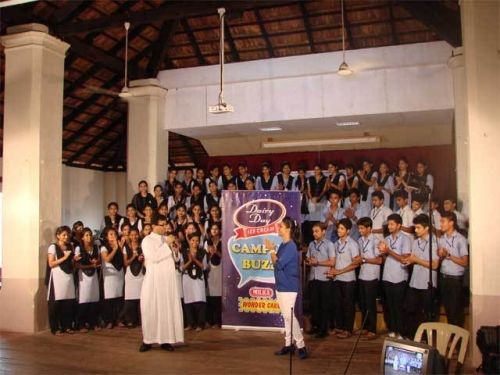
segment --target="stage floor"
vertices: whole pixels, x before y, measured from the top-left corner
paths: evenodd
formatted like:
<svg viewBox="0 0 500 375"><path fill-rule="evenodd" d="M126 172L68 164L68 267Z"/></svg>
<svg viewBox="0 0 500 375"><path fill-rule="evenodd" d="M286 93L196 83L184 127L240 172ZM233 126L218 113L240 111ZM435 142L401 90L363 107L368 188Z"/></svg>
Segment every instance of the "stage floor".
<svg viewBox="0 0 500 375"><path fill-rule="evenodd" d="M209 329L199 332L186 332L186 346L178 347L175 352L166 352L157 348L145 353L139 353L138 349L141 342L141 329L116 328L111 330L81 334L54 336L47 332L35 335L27 335L8 333L0 333L0 374L141 374L245 374L249 373L262 374L289 374L289 357L277 357L272 354L283 345L283 334L272 332L236 331L229 330ZM342 374L355 341L355 336L342 340L330 336L324 339L315 339L306 335L306 344L312 357L301 362L295 355L293 361L293 374ZM348 374L378 374L383 337L370 341L360 341Z"/></svg>

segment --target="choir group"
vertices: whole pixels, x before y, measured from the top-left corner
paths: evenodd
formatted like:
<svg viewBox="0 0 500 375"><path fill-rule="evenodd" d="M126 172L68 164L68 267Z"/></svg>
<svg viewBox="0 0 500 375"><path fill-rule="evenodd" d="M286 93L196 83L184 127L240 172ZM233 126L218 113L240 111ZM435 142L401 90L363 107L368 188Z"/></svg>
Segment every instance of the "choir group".
<svg viewBox="0 0 500 375"><path fill-rule="evenodd" d="M102 229L95 234L81 222L74 223L73 228L62 226L56 229L56 241L48 247L47 275L49 320L53 334L71 333L118 326L133 327L140 324L140 295L145 269L140 240L152 232L155 215L164 215L169 219L166 232L177 236L181 255L176 267L186 330L221 326L222 269L221 216L220 202L222 190L279 190L298 191L301 195L302 232L301 241L304 263L309 273L305 293L311 318L310 333L321 339L331 333L340 339L352 335L356 302L360 308L365 324L361 333L367 340L377 337L377 299L382 298L384 317L390 336L412 337L420 321L436 315L438 296L445 309L448 322L464 326L464 276L468 267L467 218L457 210L455 199L447 198L443 201L443 211L439 211L439 204L432 196L434 181L424 162L417 162L415 172L410 172L408 162L402 158L393 174L386 163L380 163L377 169L366 159L359 170L352 165L345 165L342 169L334 162L328 163L326 172L318 163L310 173L305 166L298 166L294 173L289 162L282 162L279 172L273 174L270 163L263 163L259 175L251 175L244 163L238 164L236 175L229 164L211 167L206 174L203 168L184 170L181 180L174 169L169 170L165 183L155 185L150 194L147 181L139 182L137 191L121 217L117 203L109 202Z"/></svg>

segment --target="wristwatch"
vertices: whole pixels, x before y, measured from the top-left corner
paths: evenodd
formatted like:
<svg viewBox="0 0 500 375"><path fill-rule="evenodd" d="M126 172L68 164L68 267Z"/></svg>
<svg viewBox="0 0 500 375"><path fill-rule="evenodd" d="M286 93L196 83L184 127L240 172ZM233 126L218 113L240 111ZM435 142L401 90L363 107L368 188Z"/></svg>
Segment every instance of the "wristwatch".
<svg viewBox="0 0 500 375"><path fill-rule="evenodd" d="M366 263L366 259L364 258L362 258L362 263Z"/></svg>

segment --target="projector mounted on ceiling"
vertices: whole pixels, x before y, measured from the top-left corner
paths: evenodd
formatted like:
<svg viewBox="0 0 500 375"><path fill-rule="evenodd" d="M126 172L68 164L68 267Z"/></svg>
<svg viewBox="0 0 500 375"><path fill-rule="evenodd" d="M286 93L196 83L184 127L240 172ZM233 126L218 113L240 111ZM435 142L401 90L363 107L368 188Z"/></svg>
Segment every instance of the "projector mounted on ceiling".
<svg viewBox="0 0 500 375"><path fill-rule="evenodd" d="M234 112L234 107L228 104L224 101L223 92L224 80L223 82L224 64L224 50L225 46L224 41L224 26L225 8L220 8L218 9L220 24L220 48L219 52L220 66L220 89L218 99L218 104L213 106L209 106L208 109L210 113L217 114L232 112Z"/></svg>

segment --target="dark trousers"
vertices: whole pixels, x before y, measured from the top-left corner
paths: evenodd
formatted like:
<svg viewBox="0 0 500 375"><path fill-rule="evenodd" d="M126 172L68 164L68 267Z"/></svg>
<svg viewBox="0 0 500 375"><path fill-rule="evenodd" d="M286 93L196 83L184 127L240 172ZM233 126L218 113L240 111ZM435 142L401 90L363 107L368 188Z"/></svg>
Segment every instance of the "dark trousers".
<svg viewBox="0 0 500 375"><path fill-rule="evenodd" d="M122 308L123 304L123 297L117 297L119 298L105 299L103 301L103 318L105 325L109 324L116 325L118 321Z"/></svg>
<svg viewBox="0 0 500 375"><path fill-rule="evenodd" d="M207 296L207 320L211 325L215 325L222 326L222 297L218 296Z"/></svg>
<svg viewBox="0 0 500 375"><path fill-rule="evenodd" d="M93 303L86 303L78 304L78 329L87 328L93 329L96 326L98 322L99 305L98 301Z"/></svg>
<svg viewBox="0 0 500 375"><path fill-rule="evenodd" d="M442 274L440 282L440 290L441 300L445 309L448 323L462 327L464 324L464 305L463 282L463 276L450 276Z"/></svg>
<svg viewBox="0 0 500 375"><path fill-rule="evenodd" d="M332 281L311 280L309 283L309 290L310 306L312 322L312 329L321 334L327 333L330 313L330 308L332 299Z"/></svg>
<svg viewBox="0 0 500 375"><path fill-rule="evenodd" d="M196 302L190 303L185 304L186 317L187 321L187 326L194 328L197 327L204 328L205 324L206 306L206 302Z"/></svg>
<svg viewBox="0 0 500 375"><path fill-rule="evenodd" d="M407 282L393 283L386 281L382 282L384 302L384 317L387 327L390 332L403 333L404 331L403 308L407 287Z"/></svg>
<svg viewBox="0 0 500 375"><path fill-rule="evenodd" d="M433 321L437 315L436 312L436 306L434 302L434 297L436 294L437 290L433 287L432 296L432 300L431 299L431 293L429 289L422 289L408 288L404 303L405 323L405 328L403 335L409 338L413 339L414 336L420 324L426 321ZM430 313L432 312L434 319L430 319ZM431 301L432 301L432 307L431 306Z"/></svg>
<svg viewBox="0 0 500 375"><path fill-rule="evenodd" d="M120 316L120 320L122 320L127 323L132 323L130 324L136 325L140 324L140 298L135 300L125 300L123 304L123 308Z"/></svg>
<svg viewBox="0 0 500 375"><path fill-rule="evenodd" d="M377 320L377 312L376 299L378 294L379 284L379 280L373 280L367 281L363 280L359 280L359 301L360 307L362 314L362 323L366 318L365 329L371 332L376 333Z"/></svg>
<svg viewBox="0 0 500 375"><path fill-rule="evenodd" d="M68 299L64 300L48 300L48 313L50 328L52 333L56 333L58 330L64 331L68 329L72 329L73 324L73 320L76 301L75 299Z"/></svg>
<svg viewBox="0 0 500 375"><path fill-rule="evenodd" d="M335 314L336 326L337 328L345 331L352 332L354 323L355 311L354 299L356 282L354 281L350 282L334 281L334 286Z"/></svg>

